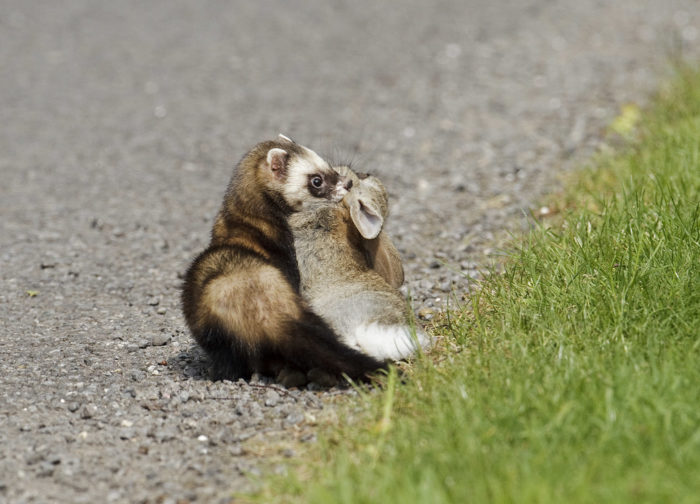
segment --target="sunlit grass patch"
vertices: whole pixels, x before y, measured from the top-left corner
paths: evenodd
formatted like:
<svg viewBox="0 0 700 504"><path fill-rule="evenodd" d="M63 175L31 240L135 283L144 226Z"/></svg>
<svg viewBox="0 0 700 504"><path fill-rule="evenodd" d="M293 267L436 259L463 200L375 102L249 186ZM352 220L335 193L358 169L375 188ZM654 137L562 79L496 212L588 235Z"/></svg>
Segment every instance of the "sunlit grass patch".
<svg viewBox="0 0 700 504"><path fill-rule="evenodd" d="M502 274L488 275L467 306L453 310L436 331L443 340L437 353L419 359L403 374L390 374L382 391L361 396L305 457L301 470L265 490L277 501L320 502L558 502L699 502L700 493L700 76L686 71L675 83L663 90L650 110L642 113L634 143L617 155L602 156L563 197L586 204L562 204L563 213L557 225L536 227L508 259Z"/></svg>

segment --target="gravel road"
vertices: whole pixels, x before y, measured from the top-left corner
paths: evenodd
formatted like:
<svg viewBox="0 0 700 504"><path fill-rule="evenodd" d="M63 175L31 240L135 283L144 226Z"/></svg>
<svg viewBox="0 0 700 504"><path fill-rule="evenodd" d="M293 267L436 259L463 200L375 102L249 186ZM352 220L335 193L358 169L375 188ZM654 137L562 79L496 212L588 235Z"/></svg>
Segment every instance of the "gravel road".
<svg viewBox="0 0 700 504"><path fill-rule="evenodd" d="M294 442L314 442L316 424L332 412L333 391L279 389L260 383L212 383L204 377L202 354L193 346L178 308L180 278L190 259L203 248L233 165L250 145L282 132L328 156L381 176L391 194L392 216L387 227L405 258L408 288L425 320L442 307L449 292L463 292L493 251L493 241L506 228L518 227L524 211L556 183L556 175L595 148L603 128L624 102L642 100L668 70L669 55L697 56L700 7L695 0L652 1L506 0L372 2L368 1L148 2L42 1L2 0L0 12L0 315L0 502L228 502L233 492L249 489L257 474L282 469L278 461L295 456Z"/></svg>

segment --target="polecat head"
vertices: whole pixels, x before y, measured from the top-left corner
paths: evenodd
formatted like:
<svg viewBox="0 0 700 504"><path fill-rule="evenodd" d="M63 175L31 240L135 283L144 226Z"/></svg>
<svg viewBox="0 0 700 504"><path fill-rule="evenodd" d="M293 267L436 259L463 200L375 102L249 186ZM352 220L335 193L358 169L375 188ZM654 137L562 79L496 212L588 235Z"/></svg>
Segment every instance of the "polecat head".
<svg viewBox="0 0 700 504"><path fill-rule="evenodd" d="M310 149L294 142L281 134L277 141L263 143L267 151L260 167L262 176L267 179L267 187L279 193L292 211L301 211L306 204L323 199L336 202L341 200L352 186L351 180L338 174L331 166L316 153Z"/></svg>

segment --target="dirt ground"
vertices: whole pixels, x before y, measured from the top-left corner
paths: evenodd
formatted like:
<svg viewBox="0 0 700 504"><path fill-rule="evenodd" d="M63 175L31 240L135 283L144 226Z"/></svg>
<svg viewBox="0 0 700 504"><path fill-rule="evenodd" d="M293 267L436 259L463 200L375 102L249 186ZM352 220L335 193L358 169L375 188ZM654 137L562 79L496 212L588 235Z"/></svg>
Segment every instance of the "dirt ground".
<svg viewBox="0 0 700 504"><path fill-rule="evenodd" d="M595 150L605 127L626 101L641 102L669 71L671 58L698 56L700 5L693 0L600 2L592 0L355 1L159 2L32 1L2 0L0 12L0 435L0 502L228 502L234 492L249 489L254 476L282 469L272 458L297 457L292 441L315 442L315 428L338 391L282 390L259 382L213 383L206 379L205 362L186 331L179 309L179 288L186 265L204 245L233 165L251 145L282 132L337 161L353 160L355 167L379 175L391 193L392 215L387 228L405 258L408 291L424 323L445 306L449 294L459 297L497 249L497 239L506 228L518 230L540 195L556 186L556 176Z"/></svg>

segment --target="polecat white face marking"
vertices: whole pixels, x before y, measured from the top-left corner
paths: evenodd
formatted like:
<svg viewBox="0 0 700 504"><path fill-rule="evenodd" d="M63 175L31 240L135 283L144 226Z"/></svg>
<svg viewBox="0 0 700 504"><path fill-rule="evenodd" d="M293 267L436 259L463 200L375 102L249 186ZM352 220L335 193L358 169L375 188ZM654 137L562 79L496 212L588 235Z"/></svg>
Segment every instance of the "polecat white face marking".
<svg viewBox="0 0 700 504"><path fill-rule="evenodd" d="M282 148L271 148L267 155L267 162L273 173L280 174L279 178L282 183L281 191L284 198L293 211L300 211L309 203L321 198L336 202L341 201L353 184L349 178L340 175L324 160L316 152L294 143L295 154L288 160L289 154ZM276 167L284 167L284 174L281 169Z"/></svg>

